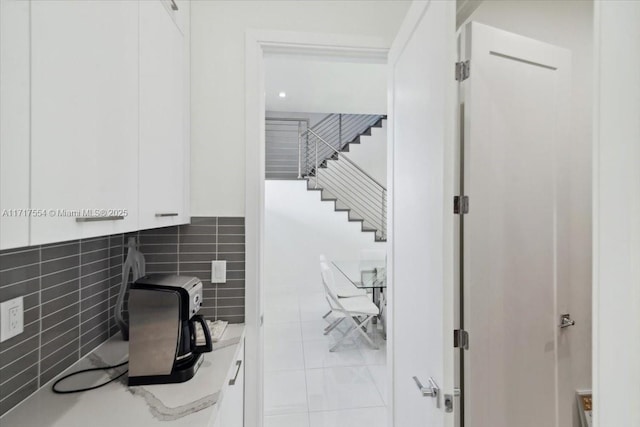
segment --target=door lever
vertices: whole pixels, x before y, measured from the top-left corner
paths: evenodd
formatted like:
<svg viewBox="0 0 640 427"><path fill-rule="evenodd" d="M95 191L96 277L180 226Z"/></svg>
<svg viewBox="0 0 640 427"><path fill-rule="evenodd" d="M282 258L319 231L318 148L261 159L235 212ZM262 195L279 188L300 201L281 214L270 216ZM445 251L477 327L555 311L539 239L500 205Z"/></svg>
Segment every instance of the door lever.
<svg viewBox="0 0 640 427"><path fill-rule="evenodd" d="M415 375L413 378L418 388L422 394L422 396L428 397L432 397L436 398L436 407L440 408L439 403L439 399L440 389L437 384L432 377L428 377L429 386L425 387Z"/></svg>
<svg viewBox="0 0 640 427"><path fill-rule="evenodd" d="M570 318L570 314L562 314L560 319L560 323L559 327L562 328L567 328L567 327L575 325L575 321Z"/></svg>

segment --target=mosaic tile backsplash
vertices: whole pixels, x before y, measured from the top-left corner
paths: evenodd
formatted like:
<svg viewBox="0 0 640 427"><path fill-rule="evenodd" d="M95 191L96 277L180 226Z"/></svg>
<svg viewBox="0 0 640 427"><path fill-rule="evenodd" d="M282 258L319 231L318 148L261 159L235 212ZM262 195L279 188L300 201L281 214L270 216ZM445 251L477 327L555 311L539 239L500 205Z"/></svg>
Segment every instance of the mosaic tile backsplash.
<svg viewBox="0 0 640 427"><path fill-rule="evenodd" d="M45 245L0 251L0 302L20 296L24 297L24 332L0 344L0 416L110 337L119 333L113 316L113 312L122 278L122 269L128 237L137 237L140 251L145 255L148 273L160 272L198 276L204 283L204 299L201 313L211 320L222 319L235 323L244 321L245 257L244 234L244 217L193 217L190 224ZM227 283L214 285L211 281L211 260L227 260Z"/></svg>

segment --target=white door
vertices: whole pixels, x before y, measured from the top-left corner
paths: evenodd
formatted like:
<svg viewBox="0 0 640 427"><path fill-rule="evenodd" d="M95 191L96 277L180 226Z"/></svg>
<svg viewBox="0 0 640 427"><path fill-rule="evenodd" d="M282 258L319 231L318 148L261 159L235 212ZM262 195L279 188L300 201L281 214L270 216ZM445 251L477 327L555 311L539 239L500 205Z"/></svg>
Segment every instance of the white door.
<svg viewBox="0 0 640 427"><path fill-rule="evenodd" d="M564 364L571 362L566 338L572 328L559 329L560 313L570 313L570 302L565 294L567 283L567 202L569 198L564 157L567 138L570 53L564 49L476 23L469 23L462 36L462 59L470 61L470 76L461 84L462 104L464 111L464 192L469 198L469 212L464 217L464 328L469 334L469 349L465 353L464 383L465 423L466 427L558 427L558 379ZM574 391L560 389L572 401Z"/></svg>
<svg viewBox="0 0 640 427"><path fill-rule="evenodd" d="M389 272L390 298L389 343L392 350L390 361L392 376L392 427L453 426L453 413L445 410L444 395L453 393L453 355L452 338L453 324L454 218L452 207L454 172L454 121L456 95L454 74L455 50L455 2L432 1L413 3L389 54L390 79L389 122L390 255ZM440 390L437 397L424 397L414 380L414 375L427 387L431 377Z"/></svg>

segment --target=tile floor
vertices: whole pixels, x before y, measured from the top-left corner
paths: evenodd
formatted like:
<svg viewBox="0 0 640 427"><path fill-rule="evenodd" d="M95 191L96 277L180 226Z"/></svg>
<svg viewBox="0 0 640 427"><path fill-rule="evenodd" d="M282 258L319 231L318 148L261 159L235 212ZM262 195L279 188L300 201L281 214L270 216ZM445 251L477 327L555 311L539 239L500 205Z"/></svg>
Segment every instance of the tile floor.
<svg viewBox="0 0 640 427"><path fill-rule="evenodd" d="M380 348L373 350L362 339L346 340L336 352L328 352L331 346L341 334L337 330L325 337L323 330L327 323L321 318L327 311L327 305L321 288L306 289L280 289L268 289L265 298L265 385L264 406L266 427L387 427L386 404L386 343L377 327L369 332Z"/></svg>

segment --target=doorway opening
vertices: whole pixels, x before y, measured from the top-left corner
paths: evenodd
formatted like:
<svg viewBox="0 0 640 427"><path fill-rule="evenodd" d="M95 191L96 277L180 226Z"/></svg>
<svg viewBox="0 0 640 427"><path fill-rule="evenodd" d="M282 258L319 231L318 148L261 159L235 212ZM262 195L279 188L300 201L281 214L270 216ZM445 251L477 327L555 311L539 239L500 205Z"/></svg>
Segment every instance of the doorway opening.
<svg viewBox="0 0 640 427"><path fill-rule="evenodd" d="M265 59L265 147L264 324L264 426L334 426L343 423L386 427L386 344L384 327L386 235L386 63L379 61L372 63L349 59L297 57L290 55L266 54Z"/></svg>
<svg viewBox="0 0 640 427"><path fill-rule="evenodd" d="M247 116L247 127L261 144L257 152L247 154L248 170L256 168L253 178L247 178L247 251L251 251L250 234L251 214L259 212L253 219L259 223L260 235L255 235L257 263L254 272L247 262L247 281L253 273L260 284L255 296L247 289L247 307L253 306L256 323L263 324L252 331L251 313L247 315L247 357L254 353L258 392L246 398L246 417L251 416L249 406L256 405L256 425L325 425L337 425L335 419L359 421L387 427L386 389L387 375L385 334L383 328L385 245L384 184L386 177L386 48L378 39L307 34L257 32L252 34L254 50L248 47L247 68L252 61L260 71L260 79L246 95L256 95L254 106L260 109ZM249 348L252 332L260 343L253 350ZM252 388L248 373L247 390ZM336 295L347 291L354 295Z"/></svg>

